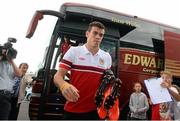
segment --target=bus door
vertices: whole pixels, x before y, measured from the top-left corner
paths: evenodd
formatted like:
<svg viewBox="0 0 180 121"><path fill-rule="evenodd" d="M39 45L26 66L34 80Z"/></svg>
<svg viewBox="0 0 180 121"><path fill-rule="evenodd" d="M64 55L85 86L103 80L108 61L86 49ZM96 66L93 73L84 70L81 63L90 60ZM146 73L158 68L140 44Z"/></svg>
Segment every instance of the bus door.
<svg viewBox="0 0 180 121"><path fill-rule="evenodd" d="M31 120L44 119L51 119L47 117L55 117L54 119L61 117L62 115L46 112L46 108L47 109L53 110L54 106L54 104L50 101L55 99L50 98L52 97L47 98L47 94L49 91L49 83L52 82L54 74L56 73L56 70L50 70L51 63L53 55L53 54L56 44L57 39L59 36L57 30L58 32L58 26L56 26L52 34L49 45L46 49L43 65L42 65L41 69L39 69L36 77L34 77L34 82L32 90L32 95L30 100L29 109L29 115ZM59 21L64 20L64 16L62 13L50 10L39 10L41 11L36 11L32 19L27 32L26 34L26 38L31 38L33 35L35 31L39 21L46 15L48 15L58 17L58 19ZM61 100L58 96L57 99L54 100L57 102L59 102ZM52 108L47 107L50 105L46 105L46 103L50 104ZM56 107L54 108L57 110L58 110Z"/></svg>
<svg viewBox="0 0 180 121"><path fill-rule="evenodd" d="M180 58L179 54L180 50L180 34L174 33L175 32L164 31L164 35L165 47L164 45L165 49L165 69L170 71L171 73L172 71L173 76L178 77L180 77Z"/></svg>

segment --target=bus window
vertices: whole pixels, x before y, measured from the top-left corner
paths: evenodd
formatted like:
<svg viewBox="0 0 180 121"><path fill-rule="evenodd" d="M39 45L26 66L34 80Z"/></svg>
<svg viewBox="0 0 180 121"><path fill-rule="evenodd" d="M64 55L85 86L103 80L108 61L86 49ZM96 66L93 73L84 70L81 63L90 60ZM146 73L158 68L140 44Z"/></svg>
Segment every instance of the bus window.
<svg viewBox="0 0 180 121"><path fill-rule="evenodd" d="M115 42L109 41L108 39L104 39L101 44L100 47L101 49L107 52L111 55L112 59L113 62L115 59L115 57L116 53L115 55L116 46Z"/></svg>
<svg viewBox="0 0 180 121"><path fill-rule="evenodd" d="M147 46L133 43L130 42L120 41L120 47L130 48L135 49L143 50L152 52L155 50L151 47Z"/></svg>
<svg viewBox="0 0 180 121"><path fill-rule="evenodd" d="M154 48L154 52L157 54L164 54L164 41L153 38L152 39Z"/></svg>
<svg viewBox="0 0 180 121"><path fill-rule="evenodd" d="M84 41L83 41L78 37L68 34L64 34L64 35L61 34L58 39L56 44L53 56L52 64L53 63L51 67L51 69L55 69L58 70L59 68L59 63L63 57L64 55L68 50L71 46L80 46L84 44ZM68 41L70 42L66 43L65 44L65 39L67 38L69 39Z"/></svg>
<svg viewBox="0 0 180 121"><path fill-rule="evenodd" d="M116 51L119 49L115 49L118 47L117 44L118 46L117 41L119 40L111 39L105 37L102 42L100 46L101 49L109 53L112 59L112 67L111 68L115 75L118 77L118 65L117 67L118 60L118 56L117 58L118 55Z"/></svg>

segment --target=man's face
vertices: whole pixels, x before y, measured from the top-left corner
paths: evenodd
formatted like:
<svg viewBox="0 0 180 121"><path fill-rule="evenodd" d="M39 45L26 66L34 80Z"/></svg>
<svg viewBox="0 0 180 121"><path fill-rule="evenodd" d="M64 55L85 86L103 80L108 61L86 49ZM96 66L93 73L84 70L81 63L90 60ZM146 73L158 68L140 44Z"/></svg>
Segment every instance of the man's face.
<svg viewBox="0 0 180 121"><path fill-rule="evenodd" d="M171 77L167 74L162 74L161 76L162 80L168 83L169 84L170 84L172 80L171 81Z"/></svg>
<svg viewBox="0 0 180 121"><path fill-rule="evenodd" d="M104 36L104 29L101 29L97 27L93 26L90 31L88 31L86 32L87 42L88 45L94 48L99 47L102 40Z"/></svg>
<svg viewBox="0 0 180 121"><path fill-rule="evenodd" d="M24 63L21 67L22 74L25 75L26 71L27 73L28 68L29 67L25 64Z"/></svg>

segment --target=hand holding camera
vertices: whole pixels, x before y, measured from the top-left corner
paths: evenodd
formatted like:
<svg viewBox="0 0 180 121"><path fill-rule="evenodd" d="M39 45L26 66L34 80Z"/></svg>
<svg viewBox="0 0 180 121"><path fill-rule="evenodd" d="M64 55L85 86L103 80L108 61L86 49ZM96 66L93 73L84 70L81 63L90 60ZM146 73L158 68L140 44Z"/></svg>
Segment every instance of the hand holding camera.
<svg viewBox="0 0 180 121"><path fill-rule="evenodd" d="M9 61L15 58L16 58L17 54L17 51L13 48L13 44L11 43L16 43L17 40L14 38L8 38L8 41L6 43L5 42L3 46L0 45L0 60L8 60Z"/></svg>

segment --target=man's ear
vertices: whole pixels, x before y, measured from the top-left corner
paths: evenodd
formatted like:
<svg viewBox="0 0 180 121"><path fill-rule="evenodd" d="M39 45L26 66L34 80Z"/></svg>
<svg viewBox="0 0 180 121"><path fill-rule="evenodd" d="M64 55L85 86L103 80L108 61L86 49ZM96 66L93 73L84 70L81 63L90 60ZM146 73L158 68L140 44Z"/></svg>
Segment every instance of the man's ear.
<svg viewBox="0 0 180 121"><path fill-rule="evenodd" d="M86 36L88 39L89 33L89 31L86 31Z"/></svg>

